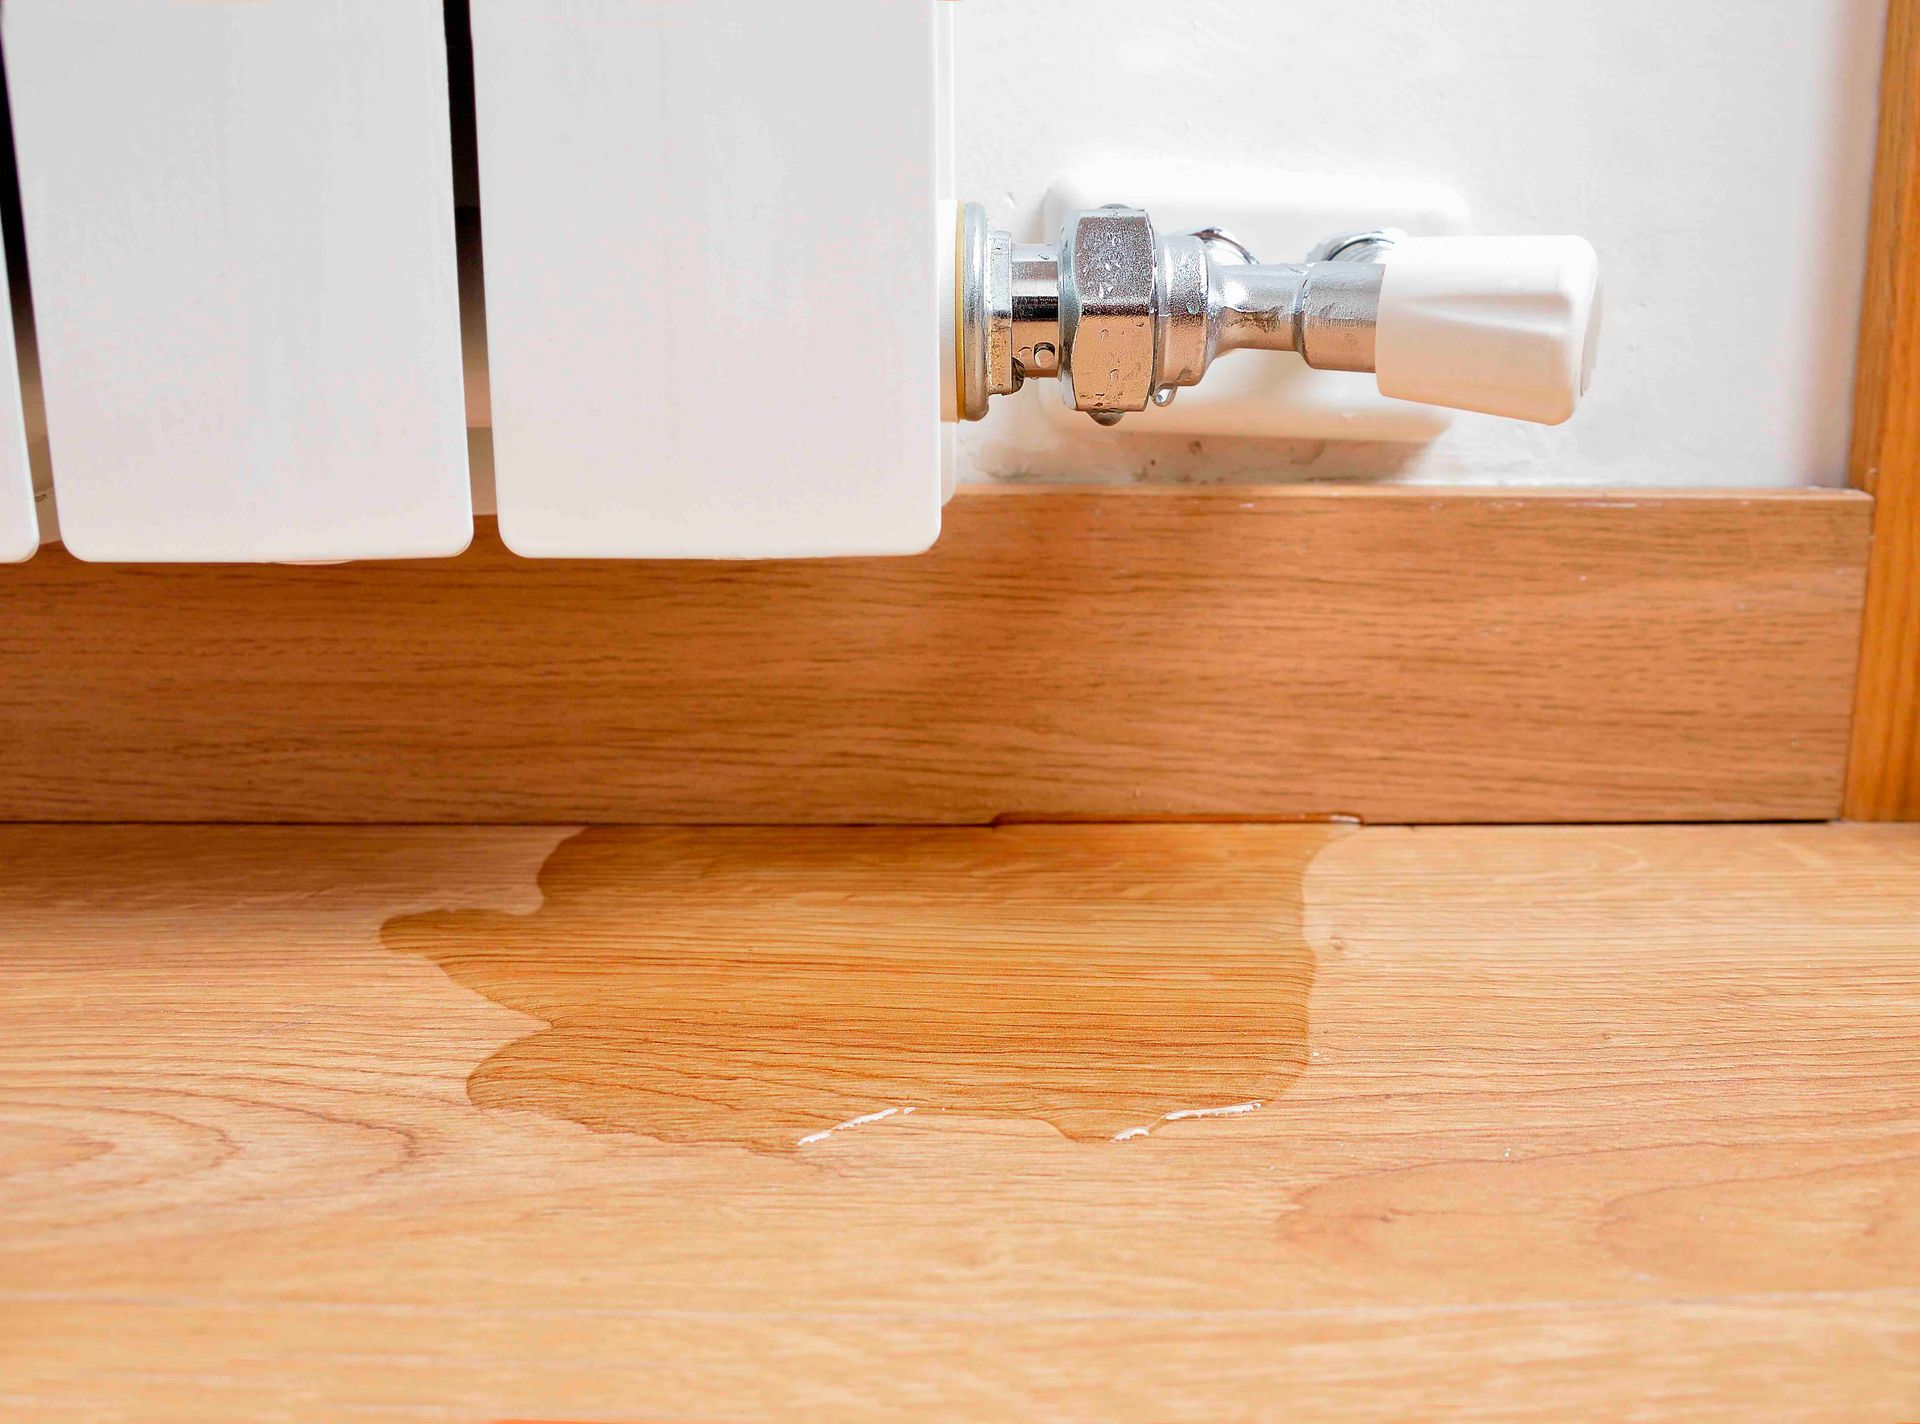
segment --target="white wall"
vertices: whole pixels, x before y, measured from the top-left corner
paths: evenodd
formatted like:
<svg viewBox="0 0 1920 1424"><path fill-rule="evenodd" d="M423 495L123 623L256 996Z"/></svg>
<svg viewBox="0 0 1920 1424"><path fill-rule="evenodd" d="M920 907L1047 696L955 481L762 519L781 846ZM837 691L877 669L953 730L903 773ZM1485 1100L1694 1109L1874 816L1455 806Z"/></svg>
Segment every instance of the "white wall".
<svg viewBox="0 0 1920 1424"><path fill-rule="evenodd" d="M1465 193L1481 232L1582 232L1600 249L1607 288L1606 326L1592 396L1571 424L1546 430L1465 414L1429 447L1161 437L1126 429L1060 429L1036 404L1058 399L1054 381L1036 382L961 434L963 479L1389 479L1426 482L1774 485L1843 484L1885 0L1252 0L962 0L956 7L957 196L985 202L996 224L1037 241L1042 198L1056 177L1093 162L1214 156L1265 167L1427 176Z"/></svg>

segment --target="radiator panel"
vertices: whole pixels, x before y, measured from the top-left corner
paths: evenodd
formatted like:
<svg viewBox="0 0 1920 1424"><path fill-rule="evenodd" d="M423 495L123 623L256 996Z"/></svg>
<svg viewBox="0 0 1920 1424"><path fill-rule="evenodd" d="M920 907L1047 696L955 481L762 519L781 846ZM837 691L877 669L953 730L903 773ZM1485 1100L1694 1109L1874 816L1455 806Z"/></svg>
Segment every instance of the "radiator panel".
<svg viewBox="0 0 1920 1424"><path fill-rule="evenodd" d="M454 237L444 21L439 0L332 0L326 4L155 4L148 0L6 0L4 30L56 487L65 542L78 557L100 560L322 560L456 554L471 538Z"/></svg>
<svg viewBox="0 0 1920 1424"><path fill-rule="evenodd" d="M502 537L521 555L732 558L918 552L938 535L941 457L935 206L944 90L936 81L946 6L890 0L724 0L696 5L631 4L631 0L474 0L473 19L494 449Z"/></svg>

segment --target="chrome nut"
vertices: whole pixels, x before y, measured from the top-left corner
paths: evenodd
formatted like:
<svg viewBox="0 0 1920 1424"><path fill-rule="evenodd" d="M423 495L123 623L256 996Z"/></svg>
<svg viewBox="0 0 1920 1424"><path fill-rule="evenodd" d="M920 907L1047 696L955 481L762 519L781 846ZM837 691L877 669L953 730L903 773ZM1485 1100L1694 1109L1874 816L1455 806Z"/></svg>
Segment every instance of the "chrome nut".
<svg viewBox="0 0 1920 1424"><path fill-rule="evenodd" d="M1116 206L1072 214L1063 227L1060 250L1061 397L1071 408L1098 415L1146 409L1153 393L1155 369L1156 238L1149 216L1141 209Z"/></svg>
<svg viewBox="0 0 1920 1424"><path fill-rule="evenodd" d="M1009 234L994 231L988 236L987 257L988 271L985 316L987 327L987 389L992 394L1009 394L1020 389L1023 379L1014 359L1013 336L1013 287L1011 270L1012 244Z"/></svg>
<svg viewBox="0 0 1920 1424"><path fill-rule="evenodd" d="M1159 244L1157 319L1160 323L1154 396L1155 404L1170 403L1176 388L1198 384L1212 357L1211 263L1206 240L1196 233L1164 237Z"/></svg>

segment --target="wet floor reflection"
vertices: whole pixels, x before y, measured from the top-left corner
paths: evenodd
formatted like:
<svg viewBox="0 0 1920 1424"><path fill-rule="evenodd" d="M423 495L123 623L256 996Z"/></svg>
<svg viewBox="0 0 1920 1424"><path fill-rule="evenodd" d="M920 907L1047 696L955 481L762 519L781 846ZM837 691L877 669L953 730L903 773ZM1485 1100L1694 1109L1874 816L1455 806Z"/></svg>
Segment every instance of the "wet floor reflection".
<svg viewBox="0 0 1920 1424"><path fill-rule="evenodd" d="M471 1100L678 1143L733 1143L763 1151L807 1152L942 1113L1045 1121L1072 1139L1125 1143L1192 1120L1251 1113L1285 1090L1304 1067L1313 958L1301 932L1301 887L1307 865L1337 827L1023 826L1000 829L589 830L559 846L540 874L545 905L532 916L455 911L397 918L383 929L392 949L433 959L454 981L549 1025L495 1052L470 1075Z"/></svg>

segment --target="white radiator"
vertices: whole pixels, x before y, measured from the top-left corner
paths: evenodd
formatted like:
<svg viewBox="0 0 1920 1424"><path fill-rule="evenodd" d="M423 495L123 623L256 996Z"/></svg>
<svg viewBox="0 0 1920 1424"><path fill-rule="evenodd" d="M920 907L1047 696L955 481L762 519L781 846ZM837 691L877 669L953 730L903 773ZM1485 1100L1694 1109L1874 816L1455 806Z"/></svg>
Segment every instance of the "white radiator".
<svg viewBox="0 0 1920 1424"><path fill-rule="evenodd" d="M735 0L719 5L603 0L473 0L491 382L498 505L503 536L521 554L726 557L914 552L937 536L941 487L934 251L943 6L899 0ZM61 536L81 559L319 561L452 555L472 537L442 0L83 0L8 0L1 10ZM16 404L0 410L0 558L31 552L32 509Z"/></svg>
<svg viewBox="0 0 1920 1424"><path fill-rule="evenodd" d="M915 553L935 542L952 476L952 421L982 419L1030 384L1065 418L1129 430L1419 440L1446 429L1440 406L1554 424L1571 416L1593 372L1601 306L1597 255L1581 237L1475 237L1458 196L1434 184L1196 166L1149 184L1137 159L1121 154L1097 183L1056 183L1047 233L1016 233L952 194L951 3L899 0L3 0L0 11L56 505L64 543L80 559L315 562L456 555L471 541L475 508L496 513L506 545L525 557L738 559ZM16 380L0 378L0 559L31 553L35 518ZM1209 396L1174 404L1225 357L1250 378L1264 360L1285 380L1213 379Z"/></svg>

